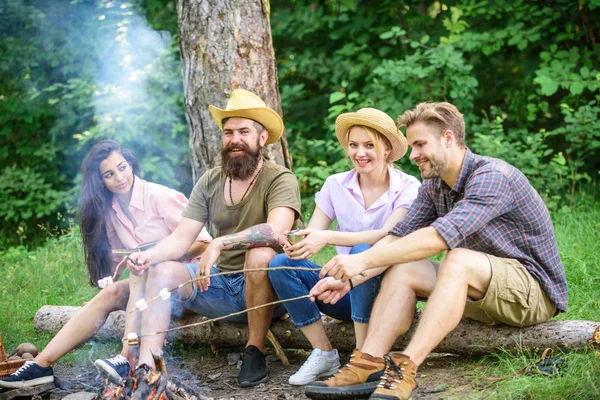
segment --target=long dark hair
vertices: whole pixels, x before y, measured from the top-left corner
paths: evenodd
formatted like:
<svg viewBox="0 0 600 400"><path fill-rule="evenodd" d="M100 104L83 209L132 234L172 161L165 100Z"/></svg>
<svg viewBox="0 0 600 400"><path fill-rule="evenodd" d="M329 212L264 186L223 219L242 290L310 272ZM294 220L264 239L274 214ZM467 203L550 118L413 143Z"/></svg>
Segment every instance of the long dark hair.
<svg viewBox="0 0 600 400"><path fill-rule="evenodd" d="M110 275L111 249L108 239L106 225L107 216L112 204L113 194L105 186L99 168L100 163L114 152L119 152L131 166L134 175L139 175L140 171L139 164L133 152L128 149L122 149L119 143L112 140L104 140L93 146L84 159L81 167L82 181L79 205L79 215L85 258L89 274L90 284L98 287L98 280Z"/></svg>

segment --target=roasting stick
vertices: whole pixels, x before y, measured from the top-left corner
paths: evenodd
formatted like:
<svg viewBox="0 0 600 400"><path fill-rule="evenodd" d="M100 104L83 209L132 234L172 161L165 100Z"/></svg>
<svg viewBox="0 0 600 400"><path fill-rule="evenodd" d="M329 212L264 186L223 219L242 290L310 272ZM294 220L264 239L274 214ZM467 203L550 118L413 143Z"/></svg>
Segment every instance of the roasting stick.
<svg viewBox="0 0 600 400"><path fill-rule="evenodd" d="M202 325L228 318L228 317L240 315L247 312L270 306L313 297L311 294L301 296L267 303L244 310L219 317L199 322L181 326L161 331L145 334L139 336L134 332L128 333L126 338L121 339L126 341L129 346L138 346L140 338L150 336L166 333L174 331ZM275 349L277 355L285 366L289 365L289 361L283 349L270 329L267 332L267 337Z"/></svg>
<svg viewBox="0 0 600 400"><path fill-rule="evenodd" d="M219 317L214 318L195 323L180 326L161 331L150 333L143 334L138 337L136 334L135 339L135 343L130 343L133 339L135 334L129 334L127 338L123 339L128 341L128 344L137 344L139 338L168 333L174 331L188 328L198 326L228 318L234 316L240 315L245 313L251 311L270 306L303 299L308 298L315 297L310 294L301 296L282 300L280 300L260 305Z"/></svg>
<svg viewBox="0 0 600 400"><path fill-rule="evenodd" d="M117 266L112 276L108 276L98 280L98 288L103 289L109 285L113 284L119 271L119 267L128 259L130 255L136 252L146 250L154 246L158 242L148 242L137 247L133 249L112 249L112 253L116 255L122 255L124 256L120 263ZM126 266L124 270L125 272Z"/></svg>
<svg viewBox="0 0 600 400"><path fill-rule="evenodd" d="M148 304L160 298L164 300L168 299L170 297L171 293L188 284L193 283L208 278L226 275L236 274L244 272L263 271L292 270L316 271L315 272L321 271L319 269L307 267L301 267L281 266L283 267L266 268L244 269L236 271L221 272L213 274L200 276L199 278L192 279L182 283L176 287L171 289L163 288L158 295L146 301L142 298L136 302L136 308L128 312L131 313L144 310L147 308Z"/></svg>
<svg viewBox="0 0 600 400"><path fill-rule="evenodd" d="M282 362L283 366L289 366L290 364L288 359L283 348L271 330L272 329L268 329L267 332L266 336L273 346L276 354Z"/></svg>
<svg viewBox="0 0 600 400"><path fill-rule="evenodd" d="M98 288L103 289L109 285L113 284L116 277L118 273L120 266L129 258L126 254L117 266L112 276L108 276L98 280Z"/></svg>

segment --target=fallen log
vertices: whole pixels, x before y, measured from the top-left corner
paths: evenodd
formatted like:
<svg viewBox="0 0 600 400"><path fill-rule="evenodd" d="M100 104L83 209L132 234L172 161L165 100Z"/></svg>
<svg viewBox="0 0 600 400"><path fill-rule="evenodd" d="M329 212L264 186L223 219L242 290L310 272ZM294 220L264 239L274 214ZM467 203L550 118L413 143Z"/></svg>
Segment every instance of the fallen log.
<svg viewBox="0 0 600 400"><path fill-rule="evenodd" d="M483 355L497 352L501 349L511 352L523 350L535 351L549 347L566 350L580 349L589 345L600 346L600 322L577 320L551 321L530 327L517 328L504 325L490 326L463 318L457 328L448 335L434 351L441 353L448 353L464 355ZM206 343L217 347L244 346L248 337L247 325L222 322L215 322L203 325L174 331L169 334L169 338L178 338L186 343ZM59 306L43 306L35 315L34 326L37 331L55 334L81 307ZM310 344L299 329L295 328L292 321L289 319L272 321L271 330L283 348L311 349ZM340 351L349 352L354 348L354 329L352 323L345 323L325 318L324 325L333 346ZM125 319L125 312L119 311L111 314L95 337L102 339L122 339ZM176 327L206 320L202 316L190 314L173 321L172 326ZM399 350L403 349L414 332L414 327L421 315L418 311L412 329L405 335L396 341L394 349Z"/></svg>

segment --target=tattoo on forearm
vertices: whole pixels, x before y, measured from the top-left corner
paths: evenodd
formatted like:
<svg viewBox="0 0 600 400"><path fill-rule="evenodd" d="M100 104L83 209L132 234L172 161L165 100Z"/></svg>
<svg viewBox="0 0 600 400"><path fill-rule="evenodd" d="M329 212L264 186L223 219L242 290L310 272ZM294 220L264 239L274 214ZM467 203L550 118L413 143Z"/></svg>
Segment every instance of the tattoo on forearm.
<svg viewBox="0 0 600 400"><path fill-rule="evenodd" d="M222 240L223 247L227 250L241 250L262 247L278 247L279 243L270 225L265 223L253 226L247 229L248 232L227 235Z"/></svg>

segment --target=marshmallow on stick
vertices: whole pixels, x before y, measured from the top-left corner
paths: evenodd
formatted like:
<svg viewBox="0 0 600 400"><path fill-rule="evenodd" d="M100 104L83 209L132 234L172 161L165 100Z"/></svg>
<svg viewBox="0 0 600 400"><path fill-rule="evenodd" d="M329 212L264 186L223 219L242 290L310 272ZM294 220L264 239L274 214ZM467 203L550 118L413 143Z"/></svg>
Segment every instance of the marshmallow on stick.
<svg viewBox="0 0 600 400"><path fill-rule="evenodd" d="M163 288L159 293L160 297L164 300L167 300L171 295L171 294L168 289L169 288Z"/></svg>
<svg viewBox="0 0 600 400"><path fill-rule="evenodd" d="M112 276L108 276L98 280L98 286L101 290L108 286L114 283L114 279L116 279L116 276L119 270L119 267L125 262L128 257L126 255L117 266Z"/></svg>
<svg viewBox="0 0 600 400"><path fill-rule="evenodd" d="M127 336L127 341L128 345L137 345L139 344L139 340L138 335L134 332L130 332Z"/></svg>
<svg viewBox="0 0 600 400"><path fill-rule="evenodd" d="M148 306L144 298L139 298L141 299L137 300L135 304L137 309L140 311L142 311L148 308Z"/></svg>

